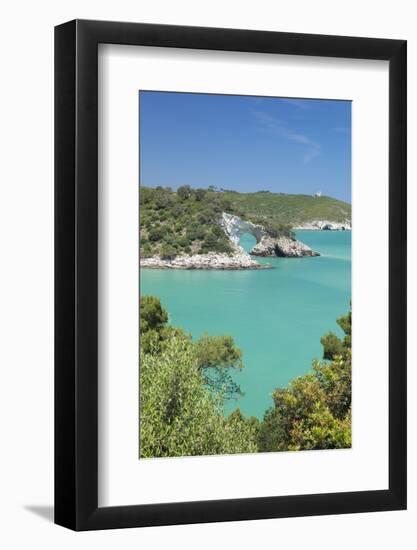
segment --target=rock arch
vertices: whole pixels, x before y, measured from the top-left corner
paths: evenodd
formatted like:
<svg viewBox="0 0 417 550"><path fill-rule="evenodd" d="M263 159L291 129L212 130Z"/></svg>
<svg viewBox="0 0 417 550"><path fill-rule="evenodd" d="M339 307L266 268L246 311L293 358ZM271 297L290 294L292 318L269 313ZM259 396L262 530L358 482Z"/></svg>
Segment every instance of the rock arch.
<svg viewBox="0 0 417 550"><path fill-rule="evenodd" d="M268 257L272 256L285 257L319 256L319 254L303 243L291 237L283 236L273 237L267 233L263 226L241 219L237 216L225 213L223 213L221 223L223 229L230 240L235 250L242 254L247 254L249 256L240 245L239 242L242 235L247 233L253 236L256 240L256 244L250 252L251 255Z"/></svg>
<svg viewBox="0 0 417 550"><path fill-rule="evenodd" d="M241 219L237 216L225 213L222 214L222 226L229 238L236 246L240 246L239 242L242 235L247 233L251 235L256 239L256 243L258 244L266 234L265 229L261 226Z"/></svg>

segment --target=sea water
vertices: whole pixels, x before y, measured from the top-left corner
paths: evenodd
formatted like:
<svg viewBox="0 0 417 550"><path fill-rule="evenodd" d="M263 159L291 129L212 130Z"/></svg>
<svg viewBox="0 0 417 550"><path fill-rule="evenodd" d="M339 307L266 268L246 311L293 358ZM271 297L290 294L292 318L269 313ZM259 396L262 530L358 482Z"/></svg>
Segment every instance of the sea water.
<svg viewBox="0 0 417 550"><path fill-rule="evenodd" d="M194 340L206 332L211 335L231 335L243 353L244 369L233 376L245 395L237 400L229 401L226 406L227 413L238 407L245 414L262 418L265 410L273 404L272 393L276 387L285 387L293 378L309 372L313 359L322 359L321 336L330 331L343 335L335 320L349 311L351 295L351 232L297 231L297 238L322 255L318 257L292 258L256 258L259 262L270 264L273 269L232 271L200 270L141 270L140 287L141 295L154 295L160 297L163 307L168 310L170 323L192 334ZM244 235L241 241L242 246L249 251L253 245L253 237Z"/></svg>

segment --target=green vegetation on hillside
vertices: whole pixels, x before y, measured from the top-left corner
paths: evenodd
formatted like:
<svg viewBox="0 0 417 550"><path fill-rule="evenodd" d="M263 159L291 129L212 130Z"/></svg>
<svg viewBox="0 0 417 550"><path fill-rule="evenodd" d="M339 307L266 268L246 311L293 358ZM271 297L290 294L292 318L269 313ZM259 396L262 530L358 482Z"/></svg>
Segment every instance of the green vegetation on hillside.
<svg viewBox="0 0 417 550"><path fill-rule="evenodd" d="M141 298L140 319L141 332L140 351L140 457L204 455L295 450L346 448L351 447L351 313L337 320L345 333L343 341L331 333L322 338L325 362L315 361L311 372L292 381L286 389L278 388L273 392L274 406L266 411L263 422L254 417L246 418L239 409L225 417L223 412L225 400L239 396L240 390L233 382L230 371L242 368L242 355L230 336L204 336L195 342L184 330L168 325L168 316L157 297L145 296Z"/></svg>
<svg viewBox="0 0 417 550"><path fill-rule="evenodd" d="M230 242L219 223L223 212L234 214L245 220L262 225L273 238L279 235L293 236L291 226L314 220L325 220L341 222L351 218L351 205L329 197L312 197L304 195L289 195L261 192L245 194L232 191L217 191L212 187L208 189L194 189L189 186L182 186L175 192L169 187L150 188L141 186L140 191L140 250L142 258L158 255L164 259L169 259L181 254L204 254L210 252L232 253Z"/></svg>
<svg viewBox="0 0 417 550"><path fill-rule="evenodd" d="M344 222L346 219L351 220L351 205L347 203L327 196L315 197L307 195L296 195L266 192L262 191L254 193L239 193L232 191L226 191L222 194L232 205L236 209L252 221L257 219L259 224L263 221L287 224L294 226L316 220L325 220L337 222Z"/></svg>
<svg viewBox="0 0 417 550"><path fill-rule="evenodd" d="M154 188L140 187L140 241L141 257L159 255L166 260L181 253L190 254L203 254L211 251L216 252L231 253L230 241L218 223L223 211L232 211L232 206L223 195L212 190L198 189L193 189L188 186L182 186L174 193L170 187L160 187Z"/></svg>

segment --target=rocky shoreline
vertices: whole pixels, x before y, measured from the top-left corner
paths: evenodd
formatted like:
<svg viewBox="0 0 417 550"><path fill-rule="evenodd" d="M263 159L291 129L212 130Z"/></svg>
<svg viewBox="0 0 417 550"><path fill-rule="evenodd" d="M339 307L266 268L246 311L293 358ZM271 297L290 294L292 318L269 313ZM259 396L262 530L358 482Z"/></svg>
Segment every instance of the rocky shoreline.
<svg viewBox="0 0 417 550"><path fill-rule="evenodd" d="M144 268L161 269L179 269L194 270L205 269L228 270L266 269L270 268L270 265L263 265L253 259L246 253L236 253L232 255L221 253L211 252L207 254L185 255L179 255L170 259L163 259L158 256L140 259L140 267Z"/></svg>
<svg viewBox="0 0 417 550"><path fill-rule="evenodd" d="M312 220L314 221L297 226L292 229L296 230L300 230L323 231L327 230L332 231L352 231L351 223L348 219L343 222L334 222L326 220Z"/></svg>

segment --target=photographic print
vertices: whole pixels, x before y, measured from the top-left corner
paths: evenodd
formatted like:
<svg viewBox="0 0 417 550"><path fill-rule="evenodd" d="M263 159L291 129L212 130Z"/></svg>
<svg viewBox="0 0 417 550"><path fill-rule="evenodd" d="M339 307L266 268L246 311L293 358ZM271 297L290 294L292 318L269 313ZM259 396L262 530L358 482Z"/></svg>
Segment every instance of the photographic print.
<svg viewBox="0 0 417 550"><path fill-rule="evenodd" d="M139 91L140 263L139 459L247 453L344 449L351 448L351 101L149 91Z"/></svg>
<svg viewBox="0 0 417 550"><path fill-rule="evenodd" d="M407 42L402 40L122 22L72 20L55 28L55 408L55 523L77 531L398 510L407 508L406 260L407 154ZM382 235L369 246L369 229L377 227ZM351 263L352 218L355 234ZM380 335L377 347L369 332Z"/></svg>

